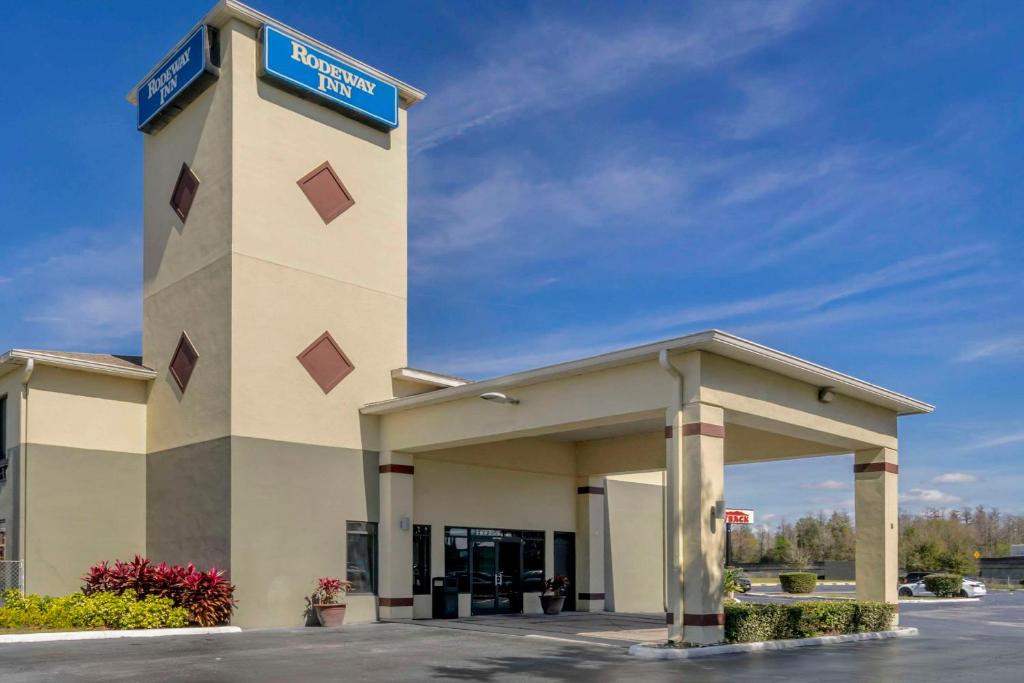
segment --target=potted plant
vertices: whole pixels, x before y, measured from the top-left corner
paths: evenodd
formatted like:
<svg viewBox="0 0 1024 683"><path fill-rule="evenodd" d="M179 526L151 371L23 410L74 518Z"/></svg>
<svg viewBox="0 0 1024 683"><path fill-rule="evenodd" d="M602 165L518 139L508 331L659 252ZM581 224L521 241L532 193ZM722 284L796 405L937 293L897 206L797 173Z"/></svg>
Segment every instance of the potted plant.
<svg viewBox="0 0 1024 683"><path fill-rule="evenodd" d="M550 615L556 615L561 612L565 599L566 592L569 586L569 581L567 576L556 576L546 580L544 586L544 590L541 595L540 599L544 613Z"/></svg>
<svg viewBox="0 0 1024 683"><path fill-rule="evenodd" d="M735 592L744 592L740 583L740 578L744 570L732 567L728 567L724 570L723 577L723 589L725 601L735 601Z"/></svg>
<svg viewBox="0 0 1024 683"><path fill-rule="evenodd" d="M314 612L320 625L325 627L338 626L343 624L347 605L344 600L346 594L352 587L352 583L346 580L328 577L322 577L317 580L317 586L314 592L307 600L308 607Z"/></svg>

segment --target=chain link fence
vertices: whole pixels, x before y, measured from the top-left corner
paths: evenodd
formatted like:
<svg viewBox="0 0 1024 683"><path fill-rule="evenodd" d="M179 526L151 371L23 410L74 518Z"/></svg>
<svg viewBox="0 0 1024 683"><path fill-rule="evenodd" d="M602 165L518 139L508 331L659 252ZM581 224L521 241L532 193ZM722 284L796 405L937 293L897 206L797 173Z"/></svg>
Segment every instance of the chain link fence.
<svg viewBox="0 0 1024 683"><path fill-rule="evenodd" d="M22 561L0 561L0 593L10 588L16 588L23 592L24 590L24 567Z"/></svg>

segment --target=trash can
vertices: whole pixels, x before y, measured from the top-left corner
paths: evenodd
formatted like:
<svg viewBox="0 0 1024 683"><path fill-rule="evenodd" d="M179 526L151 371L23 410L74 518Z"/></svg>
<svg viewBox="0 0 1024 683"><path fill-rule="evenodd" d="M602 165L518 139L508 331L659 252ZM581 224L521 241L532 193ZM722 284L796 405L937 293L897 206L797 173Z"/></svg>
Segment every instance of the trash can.
<svg viewBox="0 0 1024 683"><path fill-rule="evenodd" d="M432 617L438 619L452 619L458 617L458 576L446 576L444 577L433 577L432 582Z"/></svg>

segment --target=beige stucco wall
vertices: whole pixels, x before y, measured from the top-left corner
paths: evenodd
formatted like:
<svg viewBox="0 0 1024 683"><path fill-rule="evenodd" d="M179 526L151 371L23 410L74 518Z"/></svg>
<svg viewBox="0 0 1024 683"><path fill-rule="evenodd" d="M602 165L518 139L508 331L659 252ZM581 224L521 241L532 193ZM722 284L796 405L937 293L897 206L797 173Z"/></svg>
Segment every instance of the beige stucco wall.
<svg viewBox="0 0 1024 683"><path fill-rule="evenodd" d="M155 135L142 135L144 184L143 206L144 244L143 356L145 364L159 373L152 385L148 419L148 446L151 453L230 435L231 309L231 240L232 176L231 140L233 59L230 40L222 40L222 65L220 77ZM186 394L182 395L166 369L183 330L188 333L200 357ZM201 182L186 222L182 223L168 203L183 162L188 164Z"/></svg>
<svg viewBox="0 0 1024 683"><path fill-rule="evenodd" d="M16 370L0 376L0 396L7 396L7 410L6 417L7 439L6 448L0 455L7 464L7 480L0 483L0 521L0 525L7 533L5 553L7 559L18 559L18 544L21 537L19 526L20 515L17 510L20 504L19 489L20 463L22 373Z"/></svg>
<svg viewBox="0 0 1024 683"><path fill-rule="evenodd" d="M232 182L232 434L359 449L377 449L375 422L361 419L358 410L361 404L392 397L391 369L406 366L406 312L407 114L400 109L398 128L388 133L370 128L316 102L298 97L256 77L258 46L255 28L235 23L229 26L233 57ZM325 331L329 331L355 365L355 370L326 396L294 357ZM295 182L327 160L356 201L352 207L326 226Z"/></svg>
<svg viewBox="0 0 1024 683"><path fill-rule="evenodd" d="M608 477L605 484L607 512L605 589L607 610L619 612L662 612L664 608L664 521L662 473Z"/></svg>
<svg viewBox="0 0 1024 683"><path fill-rule="evenodd" d="M124 558L145 552L145 401L147 389L145 382L37 365L29 386L27 443L23 447L25 466L26 587L28 591L51 594L66 594L80 587L80 577L94 562Z"/></svg>

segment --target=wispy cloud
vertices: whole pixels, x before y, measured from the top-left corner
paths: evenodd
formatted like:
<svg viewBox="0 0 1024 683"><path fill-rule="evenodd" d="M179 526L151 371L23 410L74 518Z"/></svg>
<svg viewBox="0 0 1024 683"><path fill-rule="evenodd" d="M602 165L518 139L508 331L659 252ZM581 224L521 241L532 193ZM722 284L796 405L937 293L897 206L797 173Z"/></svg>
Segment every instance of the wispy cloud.
<svg viewBox="0 0 1024 683"><path fill-rule="evenodd" d="M937 476L932 479L932 483L942 484L961 483L968 483L977 481L976 475L962 472L949 472Z"/></svg>
<svg viewBox="0 0 1024 683"><path fill-rule="evenodd" d="M5 314L21 321L21 325L0 334L0 346L58 348L78 351L133 352L138 350L141 330L141 240L138 234L128 229L108 228L88 230L72 230L56 233L20 248L6 263L12 267L9 278L19 283L19 296L8 298Z"/></svg>
<svg viewBox="0 0 1024 683"><path fill-rule="evenodd" d="M1024 358L1024 333L991 339L972 344L965 348L957 357L957 361L968 362L991 360L999 361L1014 360Z"/></svg>
<svg viewBox="0 0 1024 683"><path fill-rule="evenodd" d="M519 338L507 348L489 350L481 353L466 349L450 349L421 361L429 367L437 367L469 376L498 374L604 352L624 345L644 343L699 328L721 326L738 329L758 324L792 325L809 320L818 325L829 324L830 318L818 319L820 315L834 316L836 305L855 304L860 297L876 296L889 290L919 286L926 292L930 282L941 288L952 274L979 264L984 251L977 248L957 248L948 251L903 259L877 269L853 274L837 282L788 289L765 295L686 307L654 314L643 313L609 324L576 326L552 330L526 344ZM857 316L868 317L885 313L904 315L905 305L889 310L873 301L857 308ZM769 317L769 323L755 323L764 317Z"/></svg>
<svg viewBox="0 0 1024 683"><path fill-rule="evenodd" d="M934 489L930 489L914 488L900 495L900 502L910 504L933 505L953 505L962 501L959 497Z"/></svg>
<svg viewBox="0 0 1024 683"><path fill-rule="evenodd" d="M815 490L843 490L849 488L849 483L832 479L828 479L822 481L802 483L800 488Z"/></svg>
<svg viewBox="0 0 1024 683"><path fill-rule="evenodd" d="M1020 443L1024 443L1024 431L1015 431L1013 432L1005 433L991 436L968 445L964 450L975 450L995 448L1008 445Z"/></svg>
<svg viewBox="0 0 1024 683"><path fill-rule="evenodd" d="M624 23L590 26L551 19L529 23L511 35L493 37L489 51L475 67L462 67L458 79L434 92L418 114L415 152L428 150L480 127L502 123L527 114L538 114L583 105L623 88L650 87L657 83L703 72L774 43L803 24L809 3L799 0L786 0L772 3L749 2L701 4L691 15L668 23L645 17Z"/></svg>

